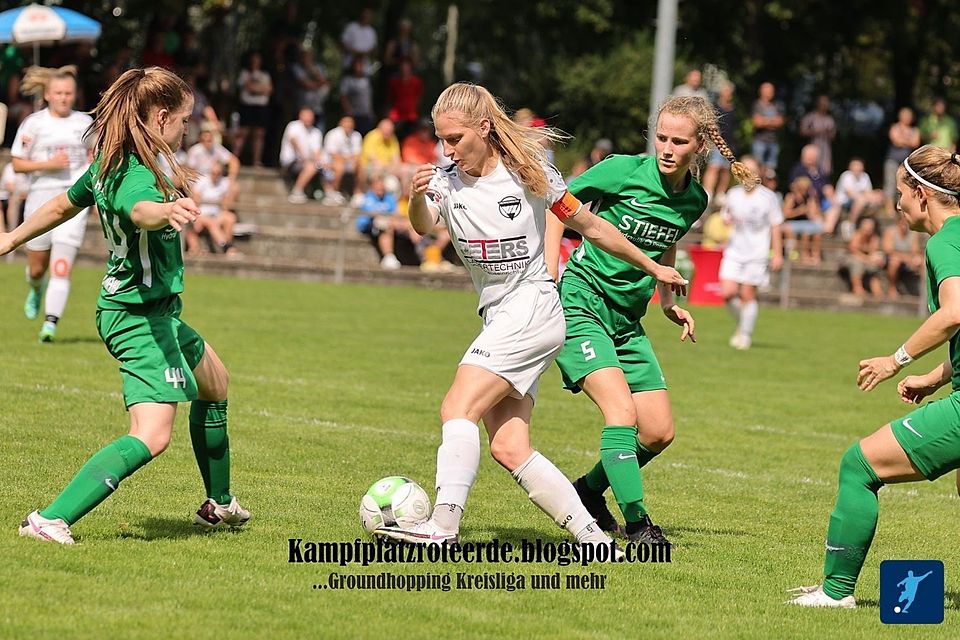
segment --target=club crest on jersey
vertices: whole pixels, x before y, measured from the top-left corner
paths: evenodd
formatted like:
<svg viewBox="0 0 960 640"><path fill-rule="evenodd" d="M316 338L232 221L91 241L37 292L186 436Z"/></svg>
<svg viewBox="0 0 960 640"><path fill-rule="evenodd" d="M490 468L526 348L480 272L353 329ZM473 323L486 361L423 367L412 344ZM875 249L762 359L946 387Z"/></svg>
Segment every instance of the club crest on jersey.
<svg viewBox="0 0 960 640"><path fill-rule="evenodd" d="M520 215L522 205L521 200L515 196L507 196L498 201L499 210L500 214L511 221Z"/></svg>

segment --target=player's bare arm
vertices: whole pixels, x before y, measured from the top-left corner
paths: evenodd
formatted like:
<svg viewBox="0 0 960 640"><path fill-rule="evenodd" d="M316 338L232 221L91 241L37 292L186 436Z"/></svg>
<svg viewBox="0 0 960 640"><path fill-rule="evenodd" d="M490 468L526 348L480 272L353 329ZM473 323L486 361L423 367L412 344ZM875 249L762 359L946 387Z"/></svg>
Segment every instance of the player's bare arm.
<svg viewBox="0 0 960 640"><path fill-rule="evenodd" d="M624 236L608 221L594 214L584 205L579 213L563 220L564 224L578 232L587 240L606 252L635 266L656 279L660 283L670 287L677 295L686 295L687 281L672 267L659 264L632 243Z"/></svg>
<svg viewBox="0 0 960 640"><path fill-rule="evenodd" d="M901 347L911 359L916 359L944 344L960 330L960 277L950 277L943 280L939 286L940 308L931 315ZM890 355L861 360L857 383L861 390L870 391L880 383L896 374L903 366L897 362L895 355Z"/></svg>
<svg viewBox="0 0 960 640"><path fill-rule="evenodd" d="M72 204L66 194L66 192L55 197L40 207L21 225L8 233L0 233L0 255L8 253L32 239L41 235L74 217L83 209Z"/></svg>
<svg viewBox="0 0 960 640"><path fill-rule="evenodd" d="M435 167L431 164L424 164L417 169L412 179L408 213L411 224L416 231L421 235L429 234L436 227L437 213L427 204L426 191L434 173Z"/></svg>
<svg viewBox="0 0 960 640"><path fill-rule="evenodd" d="M163 203L144 201L137 202L131 212L131 219L139 228L150 231L161 229L169 225L180 232L185 225L195 220L200 214L199 208L192 198L181 198L173 202Z"/></svg>

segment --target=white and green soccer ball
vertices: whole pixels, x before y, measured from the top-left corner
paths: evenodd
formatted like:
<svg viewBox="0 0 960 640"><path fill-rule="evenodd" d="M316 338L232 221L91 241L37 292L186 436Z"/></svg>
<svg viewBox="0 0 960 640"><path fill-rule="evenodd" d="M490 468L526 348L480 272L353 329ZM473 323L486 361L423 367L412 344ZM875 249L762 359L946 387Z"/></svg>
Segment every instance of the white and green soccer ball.
<svg viewBox="0 0 960 640"><path fill-rule="evenodd" d="M379 480L373 484L362 498L359 512L361 525L368 534L382 526L410 526L428 518L430 513L430 501L424 489L412 479L401 476L391 476Z"/></svg>

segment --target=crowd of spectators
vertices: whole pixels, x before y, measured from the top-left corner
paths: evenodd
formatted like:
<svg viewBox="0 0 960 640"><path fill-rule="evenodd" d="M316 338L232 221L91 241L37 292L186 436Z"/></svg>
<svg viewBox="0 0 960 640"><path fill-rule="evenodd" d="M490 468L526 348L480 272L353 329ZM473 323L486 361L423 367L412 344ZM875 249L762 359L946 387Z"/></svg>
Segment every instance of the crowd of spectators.
<svg viewBox="0 0 960 640"><path fill-rule="evenodd" d="M835 249L840 275L848 282L853 296L897 298L905 293L917 294L923 263L921 239L896 212L896 171L908 154L922 144L936 144L955 151L960 134L943 98L933 100L928 114L917 124L911 107L901 107L886 132L886 153L882 167L882 182L875 184L861 157L851 157L842 171L835 166L833 148L839 131L830 95L816 95L811 109L800 117L791 130L785 106L778 100L776 86L770 82L760 83L747 126L741 126L734 102L734 86L722 78L710 94L703 89L701 71L694 69L685 74L684 82L673 90L675 95L708 95L720 116L721 134L737 156L745 146L761 166L762 183L775 191L780 188L784 218L783 231L790 258L812 267L822 264L830 246ZM711 200L711 211L716 211L722 204L730 178L728 163L716 153L709 154L704 170L703 185ZM703 226L706 244L722 247L725 230L718 214L707 217ZM801 145L798 156L792 164L781 157L782 144L792 129ZM789 166L786 182L779 182L777 170ZM740 137L746 132L750 137L749 144L743 145ZM834 239L827 246L825 238Z"/></svg>

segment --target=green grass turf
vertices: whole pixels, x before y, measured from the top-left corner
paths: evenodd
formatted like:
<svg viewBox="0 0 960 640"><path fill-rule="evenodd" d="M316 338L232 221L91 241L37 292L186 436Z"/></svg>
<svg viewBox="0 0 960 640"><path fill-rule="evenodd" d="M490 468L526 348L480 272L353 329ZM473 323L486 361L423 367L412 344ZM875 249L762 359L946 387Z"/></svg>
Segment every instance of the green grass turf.
<svg viewBox="0 0 960 640"><path fill-rule="evenodd" d="M344 542L359 536L357 503L369 484L385 475L406 474L431 487L439 432L438 409L461 354L479 328L471 293L188 276L184 316L216 349L231 370L231 434L235 491L255 515L245 530L204 535L191 531L190 518L203 497L181 408L171 449L124 483L118 493L73 527L80 544L67 548L16 537L16 525L27 512L47 504L93 451L127 431L117 368L98 339L92 318L100 271L77 269L72 297L55 345L36 344L39 324L22 318L23 266L0 263L0 322L4 359L0 372L0 550L4 566L0 594L0 638L73 637L438 637L852 638L915 637L917 628L882 626L877 609L879 561L890 558L942 559L946 565L947 611L944 626L922 630L940 637L960 637L960 553L954 545L957 504L952 477L882 490L880 526L856 593L862 605L858 611L802 610L783 605L788 587L818 582L839 457L849 444L905 411L889 382L871 395L857 392L854 381L859 358L892 352L918 323L917 319L762 309L753 350L741 353L726 347L732 324L722 309L696 308L698 344L679 344L679 330L653 310L647 324L668 380L678 432L674 445L644 471L650 508L676 546L672 564L557 568L552 565L335 566L287 563L287 538ZM402 592L314 590L331 573L354 574L421 573L604 574L606 589L498 591ZM557 369L545 374L532 428L533 444L573 478L594 462L601 422L590 400L561 391ZM486 454L464 523L465 540L540 538L556 542L564 536ZM918 372L932 368L939 354L912 366Z"/></svg>

